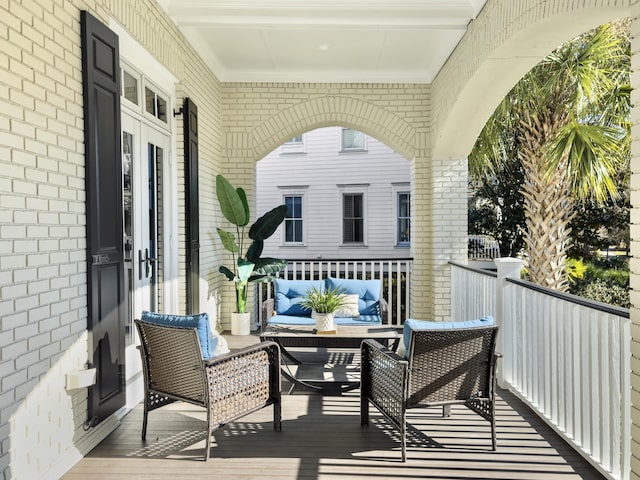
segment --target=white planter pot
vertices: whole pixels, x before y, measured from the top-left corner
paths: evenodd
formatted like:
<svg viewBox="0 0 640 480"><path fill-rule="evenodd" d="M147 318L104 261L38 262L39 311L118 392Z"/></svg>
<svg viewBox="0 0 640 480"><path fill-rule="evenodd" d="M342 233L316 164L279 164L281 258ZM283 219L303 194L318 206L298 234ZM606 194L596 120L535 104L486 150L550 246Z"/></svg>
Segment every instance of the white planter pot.
<svg viewBox="0 0 640 480"><path fill-rule="evenodd" d="M312 312L315 319L315 325L317 332L324 332L331 331L335 330L334 319L334 313L324 313Z"/></svg>
<svg viewBox="0 0 640 480"><path fill-rule="evenodd" d="M248 312L246 313L232 313L231 324L231 335L250 335L250 315L252 315Z"/></svg>

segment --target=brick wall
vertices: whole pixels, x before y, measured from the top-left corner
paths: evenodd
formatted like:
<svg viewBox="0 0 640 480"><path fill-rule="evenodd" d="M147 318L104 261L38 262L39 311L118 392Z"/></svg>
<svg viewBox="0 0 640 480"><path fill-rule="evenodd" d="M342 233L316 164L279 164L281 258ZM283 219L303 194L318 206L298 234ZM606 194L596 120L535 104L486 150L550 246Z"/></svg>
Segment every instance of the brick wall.
<svg viewBox="0 0 640 480"><path fill-rule="evenodd" d="M450 248L451 231L434 233L431 222L425 220L431 218L434 196L422 190L432 190L432 185L424 186L422 179L433 179L429 139L431 88L427 85L379 84L285 84L225 83L223 87L223 111L222 116L225 133L224 157L230 159L223 171L234 184L243 185L251 199L254 195L255 163L283 142L298 134L321 126L338 125L354 128L374 136L412 160L412 211L417 213L412 222L412 252L419 251L419 255L414 254L414 273L412 277L412 293L421 300L415 303L412 313L415 317L444 318L449 310L448 292L441 292L437 301L433 295L432 284L448 285L448 270L441 265ZM463 189L455 187L460 199L447 207L447 215L456 205L464 207L456 215L463 218L466 226L466 181ZM447 233L449 240L434 245L432 237ZM232 293L227 293L225 305L232 299ZM461 238L466 235L466 230L455 233Z"/></svg>
<svg viewBox="0 0 640 480"><path fill-rule="evenodd" d="M115 419L85 433L82 427L87 417L87 389L64 391L65 374L87 366L87 327L85 245L84 139L80 31L80 10L87 9L107 24L113 17L179 79L176 98L191 97L199 107L203 165L201 194L206 226L213 227L213 213L205 207L214 203L211 177L219 169L221 144L219 83L154 1L84 1L14 0L0 3L0 230L0 465L4 478L57 478L115 426ZM204 271L217 260L210 246L203 251ZM184 225L184 198L180 198L180 224Z"/></svg>

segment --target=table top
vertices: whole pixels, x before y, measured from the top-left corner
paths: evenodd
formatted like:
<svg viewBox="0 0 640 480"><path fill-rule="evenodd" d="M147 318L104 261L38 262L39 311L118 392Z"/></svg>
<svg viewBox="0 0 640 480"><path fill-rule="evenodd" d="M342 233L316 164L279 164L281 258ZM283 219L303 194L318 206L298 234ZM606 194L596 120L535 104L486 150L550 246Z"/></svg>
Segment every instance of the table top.
<svg viewBox="0 0 640 480"><path fill-rule="evenodd" d="M329 339L333 338L352 339L386 339L393 340L401 338L402 334L402 327L395 327L386 325L378 326L372 326L336 325L336 333L316 333L315 326L295 325L268 325L260 335L263 339L288 338L324 338Z"/></svg>

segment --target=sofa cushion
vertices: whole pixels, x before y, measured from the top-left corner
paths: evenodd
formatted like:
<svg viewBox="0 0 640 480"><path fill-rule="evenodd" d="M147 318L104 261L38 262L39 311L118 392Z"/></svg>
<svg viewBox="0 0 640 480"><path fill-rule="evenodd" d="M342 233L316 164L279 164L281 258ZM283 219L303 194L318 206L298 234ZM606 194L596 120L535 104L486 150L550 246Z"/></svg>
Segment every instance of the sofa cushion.
<svg viewBox="0 0 640 480"><path fill-rule="evenodd" d="M360 315L380 315L379 307L379 303L381 292L381 281L378 279L367 280L357 279L342 279L330 277L326 279L326 289L338 289L347 294L358 294L358 309Z"/></svg>
<svg viewBox="0 0 640 480"><path fill-rule="evenodd" d="M380 325L381 321L379 315L361 315L357 317L334 317L334 321L336 325L369 326ZM315 326L315 319L309 317L282 315L275 315L268 319L267 323L271 325L298 325Z"/></svg>
<svg viewBox="0 0 640 480"><path fill-rule="evenodd" d="M196 328L202 352L203 358L209 358L213 356L217 346L218 340L218 336L212 337L210 329L210 324L208 315L204 313L193 315L176 315L156 313L157 312L142 311L141 320L150 323L161 325L188 328Z"/></svg>
<svg viewBox="0 0 640 480"><path fill-rule="evenodd" d="M344 302L342 307L335 311L334 316L337 317L344 317L351 318L360 316L359 307L359 298L358 294L343 294L339 296L344 297Z"/></svg>
<svg viewBox="0 0 640 480"><path fill-rule="evenodd" d="M311 310L302 307L300 304L304 296L311 288L315 288L321 291L324 290L324 280L294 280L276 279L274 282L275 304L275 310L278 315L287 315L311 317Z"/></svg>
<svg viewBox="0 0 640 480"><path fill-rule="evenodd" d="M484 327L494 325L494 320L492 316L487 316L477 319L455 322L449 322L429 321L414 319L407 319L404 324L403 331L403 341L405 349L405 357L408 357L411 335L411 331L422 330L431 330L452 329L463 328Z"/></svg>

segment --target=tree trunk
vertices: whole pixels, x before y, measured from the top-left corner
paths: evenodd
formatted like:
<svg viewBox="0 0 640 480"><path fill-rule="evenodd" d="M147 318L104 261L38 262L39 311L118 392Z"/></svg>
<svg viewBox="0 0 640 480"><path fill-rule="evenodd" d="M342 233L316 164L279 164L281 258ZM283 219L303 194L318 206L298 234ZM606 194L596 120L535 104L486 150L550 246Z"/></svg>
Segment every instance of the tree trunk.
<svg viewBox="0 0 640 480"><path fill-rule="evenodd" d="M568 286L565 268L570 230L569 223L573 216L573 200L571 195L569 178L566 171L566 161L561 161L555 171L549 172L544 154L546 145L563 122L563 118L558 118L551 112L547 112L541 117L532 113L523 115L519 126L521 147L519 154L524 171L525 178L522 190L525 201L525 217L527 230L524 236L528 251L528 265L529 279L534 283L561 291L566 291Z"/></svg>

